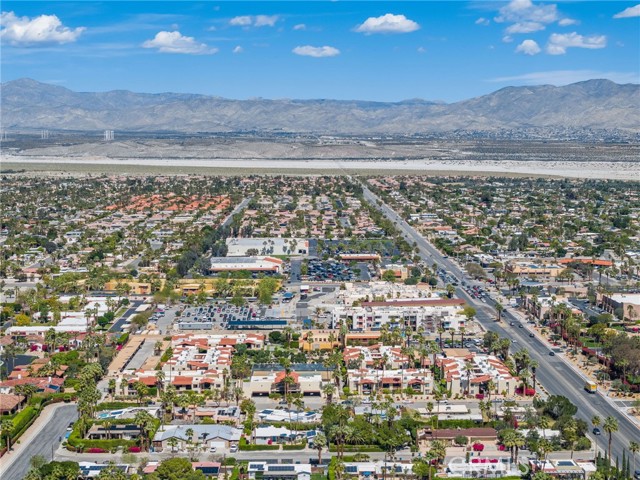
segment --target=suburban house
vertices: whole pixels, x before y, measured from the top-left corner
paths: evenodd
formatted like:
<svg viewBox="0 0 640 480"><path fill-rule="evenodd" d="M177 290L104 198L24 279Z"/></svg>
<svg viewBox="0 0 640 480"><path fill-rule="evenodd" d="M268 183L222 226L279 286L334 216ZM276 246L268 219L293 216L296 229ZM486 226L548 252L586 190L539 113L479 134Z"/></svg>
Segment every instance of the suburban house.
<svg viewBox="0 0 640 480"><path fill-rule="evenodd" d="M166 425L160 428L156 433L153 439L153 447L155 451L162 451L171 449L170 443L172 443L171 439L175 439L176 444L175 449L184 450L188 443L199 443L209 449L214 447L227 448L232 444L237 443L240 439L242 430L225 425L211 424L187 424L185 425ZM192 433L191 437L187 433Z"/></svg>
<svg viewBox="0 0 640 480"><path fill-rule="evenodd" d="M0 394L0 415L11 415L17 413L25 403L26 397L21 395L7 394Z"/></svg>
<svg viewBox="0 0 640 480"><path fill-rule="evenodd" d="M112 425L108 428L101 424L92 425L87 434L87 438L93 440L119 439L126 440L134 440L138 438L140 434L140 428L134 424L116 424Z"/></svg>
<svg viewBox="0 0 640 480"><path fill-rule="evenodd" d="M259 479L282 480L310 480L311 476L312 468L310 464L303 464L299 463L293 464L285 464L261 462L249 462L247 471L248 475L251 480Z"/></svg>

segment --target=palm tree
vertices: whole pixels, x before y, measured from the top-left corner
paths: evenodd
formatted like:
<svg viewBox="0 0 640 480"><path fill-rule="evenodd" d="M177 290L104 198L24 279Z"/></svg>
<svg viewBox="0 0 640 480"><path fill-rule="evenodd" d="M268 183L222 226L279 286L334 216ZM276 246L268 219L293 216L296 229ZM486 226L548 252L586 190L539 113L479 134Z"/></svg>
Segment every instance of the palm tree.
<svg viewBox="0 0 640 480"><path fill-rule="evenodd" d="M633 463L634 467L633 470L635 473L636 469L636 453L640 452L640 442L632 441L630 441L629 446L629 450L632 454L633 456Z"/></svg>
<svg viewBox="0 0 640 480"><path fill-rule="evenodd" d="M314 447L318 452L318 465L321 465L322 457L322 450L326 447L327 443L327 439L323 432L319 432L315 437L313 441L313 445Z"/></svg>
<svg viewBox="0 0 640 480"><path fill-rule="evenodd" d="M537 451L538 459L543 458L543 464L542 471L544 472L546 466L547 456L549 452L553 450L553 447L550 441L543 437L537 444Z"/></svg>
<svg viewBox="0 0 640 480"><path fill-rule="evenodd" d="M498 315L497 320L499 322L501 321L502 313L505 309L503 305L501 303L497 302L495 305L495 309L496 309Z"/></svg>
<svg viewBox="0 0 640 480"><path fill-rule="evenodd" d="M178 441L175 437L171 437L167 442L167 444L170 448L171 446L172 457L176 450L176 449L178 445Z"/></svg>
<svg viewBox="0 0 640 480"><path fill-rule="evenodd" d="M598 428L601 424L601 418L597 415L596 415L592 417L591 422L594 428ZM596 456L597 454L598 444L597 435L596 438Z"/></svg>
<svg viewBox="0 0 640 480"><path fill-rule="evenodd" d="M604 421L603 428L608 435L608 457L611 461L611 454L612 434L618 431L619 428L617 419L609 415Z"/></svg>
<svg viewBox="0 0 640 480"><path fill-rule="evenodd" d="M7 448L7 451L10 451L12 445L11 443L14 425L12 420L5 419L1 422L0 426L0 430L1 436L5 438L5 444Z"/></svg>
<svg viewBox="0 0 640 480"><path fill-rule="evenodd" d="M108 390L112 400L113 400L114 395L116 390L116 382L115 378L111 378L113 379L109 379L108 384Z"/></svg>
<svg viewBox="0 0 640 480"><path fill-rule="evenodd" d="M113 426L113 420L108 419L103 422L103 427L105 430L107 434L107 438L108 440L111 439L111 429Z"/></svg>
<svg viewBox="0 0 640 480"><path fill-rule="evenodd" d="M523 447L525 445L526 441L521 431L516 430L515 433L514 444L515 452L514 461L518 462L517 461L519 449Z"/></svg>
<svg viewBox="0 0 640 480"><path fill-rule="evenodd" d="M430 451L434 459L439 463L445 458L446 454L446 446L442 441L438 440L433 440L430 447Z"/></svg>
<svg viewBox="0 0 640 480"><path fill-rule="evenodd" d="M336 386L332 383L325 383L322 388L322 392L325 396L327 405L332 403L333 395L335 394L336 390Z"/></svg>
<svg viewBox="0 0 640 480"><path fill-rule="evenodd" d="M154 419L146 410L140 410L135 413L134 419L134 423L139 427L140 431L140 435L142 446L144 449L149 441L150 444L150 433L152 430L154 423Z"/></svg>
<svg viewBox="0 0 640 480"><path fill-rule="evenodd" d="M513 462L513 453L516 442L515 436L515 431L510 429L504 432L502 436L502 445L510 451L511 457L511 462Z"/></svg>

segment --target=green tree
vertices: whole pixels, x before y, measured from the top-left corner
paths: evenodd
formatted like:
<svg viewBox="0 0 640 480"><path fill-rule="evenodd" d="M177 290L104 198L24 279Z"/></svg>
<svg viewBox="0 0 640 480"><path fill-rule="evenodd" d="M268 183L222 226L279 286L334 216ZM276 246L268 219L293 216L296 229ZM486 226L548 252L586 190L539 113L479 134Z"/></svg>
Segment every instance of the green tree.
<svg viewBox="0 0 640 480"><path fill-rule="evenodd" d="M273 300L272 297L278 287L279 282L275 279L270 277L263 277L258 283L257 291L260 303L265 304L271 304Z"/></svg>
<svg viewBox="0 0 640 480"><path fill-rule="evenodd" d="M122 469L118 468L112 461L105 469L101 470L97 478L99 480L127 480L129 477L124 473Z"/></svg>
<svg viewBox="0 0 640 480"><path fill-rule="evenodd" d="M201 470L193 470L190 459L177 457L164 460L161 462L155 472L149 476L149 480L203 480L206 478L204 474Z"/></svg>

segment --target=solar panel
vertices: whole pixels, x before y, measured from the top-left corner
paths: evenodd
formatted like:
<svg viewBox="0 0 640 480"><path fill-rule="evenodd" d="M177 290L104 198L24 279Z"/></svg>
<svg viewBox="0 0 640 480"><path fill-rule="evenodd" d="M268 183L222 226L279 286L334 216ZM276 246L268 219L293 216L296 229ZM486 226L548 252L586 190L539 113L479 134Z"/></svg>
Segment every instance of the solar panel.
<svg viewBox="0 0 640 480"><path fill-rule="evenodd" d="M295 467L292 465L273 465L269 466L269 471L272 472L290 472L295 471Z"/></svg>

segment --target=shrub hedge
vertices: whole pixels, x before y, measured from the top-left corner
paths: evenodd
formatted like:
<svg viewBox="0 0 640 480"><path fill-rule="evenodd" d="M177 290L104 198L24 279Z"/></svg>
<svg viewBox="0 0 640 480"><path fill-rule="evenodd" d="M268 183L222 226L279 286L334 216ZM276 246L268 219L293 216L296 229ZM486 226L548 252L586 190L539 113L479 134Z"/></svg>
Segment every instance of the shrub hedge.
<svg viewBox="0 0 640 480"><path fill-rule="evenodd" d="M303 442L304 443L285 444L282 446L283 450L302 450L306 447L307 443Z"/></svg>
<svg viewBox="0 0 640 480"><path fill-rule="evenodd" d="M249 451L272 450L279 450L280 446L276 444L274 445L256 445L248 443L245 437L241 437L239 444L239 450Z"/></svg>

